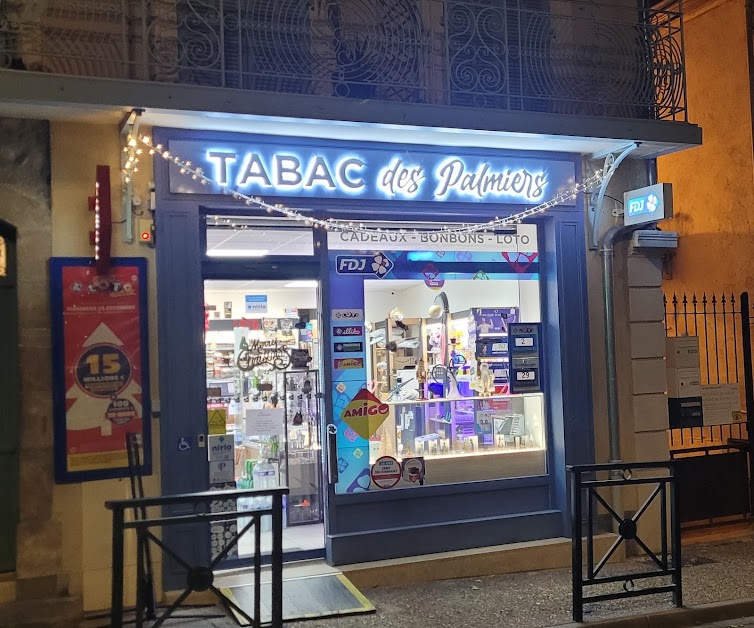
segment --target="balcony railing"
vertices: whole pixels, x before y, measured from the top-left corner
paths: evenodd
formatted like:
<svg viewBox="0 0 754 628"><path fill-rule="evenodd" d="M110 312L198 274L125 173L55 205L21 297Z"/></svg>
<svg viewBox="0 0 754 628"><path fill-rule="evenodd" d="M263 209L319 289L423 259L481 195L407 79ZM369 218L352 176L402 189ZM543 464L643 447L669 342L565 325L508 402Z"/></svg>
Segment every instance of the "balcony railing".
<svg viewBox="0 0 754 628"><path fill-rule="evenodd" d="M681 2L666 2L642 10L636 0L589 1L573 0L44 0L32 2L0 0L0 68L90 77L100 77L347 98L463 106L509 110L631 118L687 120Z"/></svg>

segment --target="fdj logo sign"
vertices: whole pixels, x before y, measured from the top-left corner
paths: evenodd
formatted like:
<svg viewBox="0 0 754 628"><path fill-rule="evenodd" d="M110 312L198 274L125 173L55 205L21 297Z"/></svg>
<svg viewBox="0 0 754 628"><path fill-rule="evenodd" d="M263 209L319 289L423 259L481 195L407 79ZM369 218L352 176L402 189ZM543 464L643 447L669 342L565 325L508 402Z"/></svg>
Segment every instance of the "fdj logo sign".
<svg viewBox="0 0 754 628"><path fill-rule="evenodd" d="M379 278L385 277L391 271L394 266L393 262L384 254L379 253L375 255L356 255L338 256L336 259L336 270L338 274L375 275Z"/></svg>
<svg viewBox="0 0 754 628"><path fill-rule="evenodd" d="M624 225L641 225L673 217L673 197L671 184L660 183L624 193L624 205L625 209L624 220Z"/></svg>
<svg viewBox="0 0 754 628"><path fill-rule="evenodd" d="M636 215L655 212L659 204L659 199L654 194L650 194L647 196L633 199L628 202L628 215Z"/></svg>

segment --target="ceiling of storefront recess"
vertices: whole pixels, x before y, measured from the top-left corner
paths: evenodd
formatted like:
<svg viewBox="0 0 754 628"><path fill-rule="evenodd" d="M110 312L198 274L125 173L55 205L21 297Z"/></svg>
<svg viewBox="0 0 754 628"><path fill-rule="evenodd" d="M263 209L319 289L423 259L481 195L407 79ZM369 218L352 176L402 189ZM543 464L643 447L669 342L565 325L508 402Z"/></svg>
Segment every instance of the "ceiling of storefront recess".
<svg viewBox="0 0 754 628"><path fill-rule="evenodd" d="M236 230L232 228L217 228L207 227L207 251L209 256L224 257L259 257L271 255L313 255L312 231L304 229L299 230L259 228Z"/></svg>
<svg viewBox="0 0 754 628"><path fill-rule="evenodd" d="M296 119L268 116L200 112L172 111L152 109L143 112L142 123L155 127L246 133L252 132L257 134L342 140L360 142L386 142L455 147L486 148L501 150L538 151L561 152L601 156L628 144L626 139L531 133L500 132L481 130L378 124L308 119ZM642 141L634 154L638 157L649 157L677 150L682 147L660 142Z"/></svg>
<svg viewBox="0 0 754 628"><path fill-rule="evenodd" d="M636 141L640 144L632 156L639 158L650 158L695 146L697 142L688 143L671 131L667 141L654 140L647 137L659 137L651 126L655 121L638 120L582 119L577 116L561 116L563 129L552 133L527 132L538 128L537 119L533 118L526 132L498 131L417 126L280 117L249 114L175 110L146 108L140 120L144 126L209 131L266 134L270 135L368 142L391 142L454 147L485 148L497 150L516 150L561 152L599 157L620 150L629 142ZM0 116L17 117L106 124L119 124L131 109L118 106L51 103L32 101L4 101L0 100ZM595 126L595 137L575 135L566 131L566 127L586 132ZM606 126L612 129L622 128L621 137L605 137ZM659 122L666 135L669 130L681 129L672 122ZM638 127L650 123L642 132Z"/></svg>

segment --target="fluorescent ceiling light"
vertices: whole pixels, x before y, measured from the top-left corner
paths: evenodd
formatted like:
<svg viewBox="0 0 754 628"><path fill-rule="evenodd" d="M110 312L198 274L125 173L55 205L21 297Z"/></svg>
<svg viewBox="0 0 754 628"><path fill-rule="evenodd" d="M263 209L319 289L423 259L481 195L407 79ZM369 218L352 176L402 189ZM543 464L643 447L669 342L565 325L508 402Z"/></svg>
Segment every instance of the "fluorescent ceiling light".
<svg viewBox="0 0 754 628"><path fill-rule="evenodd" d="M211 257L263 257L268 254L268 250L244 249L211 249L207 251L207 255Z"/></svg>
<svg viewBox="0 0 754 628"><path fill-rule="evenodd" d="M318 282L315 280L301 280L297 281L294 281L284 284L284 288L315 288L318 286Z"/></svg>

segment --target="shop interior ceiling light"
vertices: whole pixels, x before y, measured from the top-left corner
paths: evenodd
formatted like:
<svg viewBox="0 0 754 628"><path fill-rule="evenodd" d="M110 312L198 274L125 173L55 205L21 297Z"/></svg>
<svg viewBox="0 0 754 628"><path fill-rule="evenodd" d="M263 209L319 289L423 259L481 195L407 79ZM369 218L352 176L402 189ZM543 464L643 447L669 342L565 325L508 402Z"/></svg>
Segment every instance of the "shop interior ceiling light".
<svg viewBox="0 0 754 628"><path fill-rule="evenodd" d="M240 249L211 249L206 252L209 257L263 257L268 254L268 250Z"/></svg>
<svg viewBox="0 0 754 628"><path fill-rule="evenodd" d="M284 284L284 288L314 288L318 287L318 282L315 280L297 280L299 281L294 281Z"/></svg>
<svg viewBox="0 0 754 628"><path fill-rule="evenodd" d="M167 161L173 162L179 169L180 173L204 185L214 185L224 193L239 201L243 201L247 206L263 208L269 213L278 213L309 226L339 232L361 234L385 233L392 230L383 228L370 228L361 223L347 222L334 219L322 219L303 214L281 203L271 204L256 196L250 196L234 190L227 184L220 183L205 174L202 168L194 166L191 162L173 154L160 144L153 144L149 136L139 134L138 141L148 149L150 155L158 155ZM528 208L504 218L497 217L486 222L469 224L465 223L454 223L434 230L398 229L398 233L427 234L465 234L489 232L504 226L518 224L526 219L544 212L568 200L576 198L579 193L588 191L599 185L604 178L603 170L597 170L593 175L566 191L539 205ZM135 147L137 138L129 135L124 150ZM128 176L134 164L124 166L124 176Z"/></svg>

